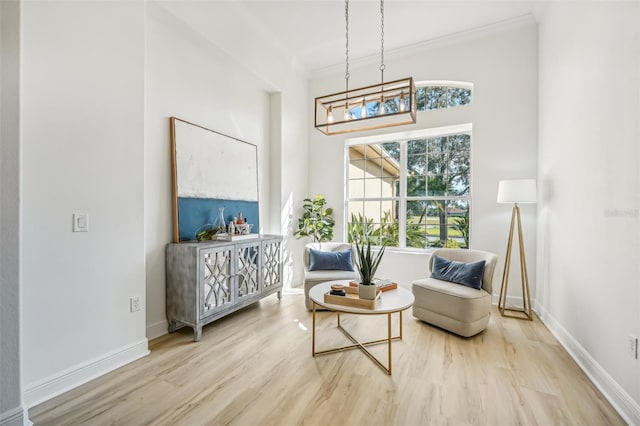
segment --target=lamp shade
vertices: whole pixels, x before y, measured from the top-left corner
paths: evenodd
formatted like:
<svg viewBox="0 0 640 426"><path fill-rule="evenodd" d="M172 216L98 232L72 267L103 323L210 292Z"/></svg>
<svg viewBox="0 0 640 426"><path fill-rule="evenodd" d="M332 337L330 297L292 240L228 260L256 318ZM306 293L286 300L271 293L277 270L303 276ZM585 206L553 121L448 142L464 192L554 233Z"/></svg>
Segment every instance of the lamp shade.
<svg viewBox="0 0 640 426"><path fill-rule="evenodd" d="M501 180L499 183L497 198L497 203L537 203L536 179L518 179L516 180Z"/></svg>

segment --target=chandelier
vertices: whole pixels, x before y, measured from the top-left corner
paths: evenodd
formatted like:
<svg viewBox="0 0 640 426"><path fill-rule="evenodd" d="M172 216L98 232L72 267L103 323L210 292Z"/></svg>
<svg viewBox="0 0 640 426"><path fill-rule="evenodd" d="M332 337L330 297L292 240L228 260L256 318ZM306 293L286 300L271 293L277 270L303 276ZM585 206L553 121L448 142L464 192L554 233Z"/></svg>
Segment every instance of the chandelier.
<svg viewBox="0 0 640 426"><path fill-rule="evenodd" d="M416 90L414 81L412 77L388 82L384 82L384 0L380 0L381 28L381 60L380 65L381 83L349 90L349 0L345 0L346 44L345 54L346 58L345 81L345 91L315 98L315 128L327 135L331 135L376 129L416 123Z"/></svg>

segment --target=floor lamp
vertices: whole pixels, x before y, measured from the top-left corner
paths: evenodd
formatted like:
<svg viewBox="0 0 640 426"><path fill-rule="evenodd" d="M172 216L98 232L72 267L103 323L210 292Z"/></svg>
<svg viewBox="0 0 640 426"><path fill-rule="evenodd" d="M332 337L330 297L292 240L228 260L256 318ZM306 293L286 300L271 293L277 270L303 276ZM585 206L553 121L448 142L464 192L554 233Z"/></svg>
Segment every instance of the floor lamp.
<svg viewBox="0 0 640 426"><path fill-rule="evenodd" d="M533 320L532 312L524 245L519 204L530 203L536 203L536 179L520 179L518 180L501 180L499 183L497 199L497 203L514 203L513 207L504 268L501 285L498 307L502 316L507 316L522 319ZM523 304L522 309L513 307L507 308L506 302L514 232L514 226L517 221L517 226L522 284L522 296ZM508 315L504 313L507 311L520 313L516 315ZM520 315L524 313L524 317Z"/></svg>

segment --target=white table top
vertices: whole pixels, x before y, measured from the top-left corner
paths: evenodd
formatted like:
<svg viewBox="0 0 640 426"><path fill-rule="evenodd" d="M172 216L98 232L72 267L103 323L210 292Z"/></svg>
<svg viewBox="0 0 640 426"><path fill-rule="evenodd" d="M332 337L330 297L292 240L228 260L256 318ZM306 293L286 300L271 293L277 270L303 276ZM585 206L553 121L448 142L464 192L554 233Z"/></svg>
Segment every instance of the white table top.
<svg viewBox="0 0 640 426"><path fill-rule="evenodd" d="M326 303L324 301L324 294L329 292L332 284L343 284L348 286L349 280L338 280L336 281L331 281L319 284L311 288L309 292L309 297L317 304L329 310L349 313L362 314L378 314L399 312L412 306L414 302L414 297L413 293L399 286L396 289L387 291L382 293L374 309L363 308L341 305Z"/></svg>

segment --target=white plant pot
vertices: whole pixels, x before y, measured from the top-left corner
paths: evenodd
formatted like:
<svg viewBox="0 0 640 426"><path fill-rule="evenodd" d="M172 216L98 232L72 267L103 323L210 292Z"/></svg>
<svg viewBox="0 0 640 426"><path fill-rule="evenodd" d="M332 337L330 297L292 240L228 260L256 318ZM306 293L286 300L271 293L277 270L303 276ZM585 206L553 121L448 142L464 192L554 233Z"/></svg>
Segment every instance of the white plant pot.
<svg viewBox="0 0 640 426"><path fill-rule="evenodd" d="M374 285L365 285L359 284L358 291L359 298L362 299L370 300L374 300L376 296L376 286Z"/></svg>

